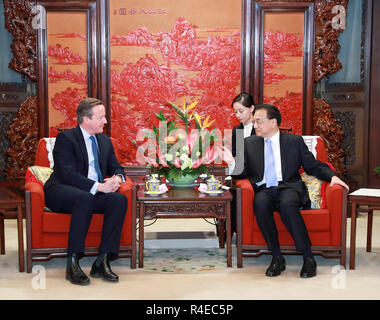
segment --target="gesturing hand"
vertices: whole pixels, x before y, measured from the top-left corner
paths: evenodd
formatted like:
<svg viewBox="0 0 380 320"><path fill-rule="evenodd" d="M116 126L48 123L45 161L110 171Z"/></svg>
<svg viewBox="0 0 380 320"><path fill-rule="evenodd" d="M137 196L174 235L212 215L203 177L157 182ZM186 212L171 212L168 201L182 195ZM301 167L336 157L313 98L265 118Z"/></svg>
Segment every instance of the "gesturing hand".
<svg viewBox="0 0 380 320"><path fill-rule="evenodd" d="M219 148L218 151L222 156L222 158L228 165L232 165L234 162L234 158L230 150L224 146L222 146L220 150Z"/></svg>

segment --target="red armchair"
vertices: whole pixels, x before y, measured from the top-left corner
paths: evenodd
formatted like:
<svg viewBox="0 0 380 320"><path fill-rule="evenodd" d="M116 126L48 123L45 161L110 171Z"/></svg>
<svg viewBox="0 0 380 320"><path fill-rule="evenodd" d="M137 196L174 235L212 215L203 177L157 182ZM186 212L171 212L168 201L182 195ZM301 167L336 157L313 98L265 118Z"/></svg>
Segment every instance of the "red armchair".
<svg viewBox="0 0 380 320"><path fill-rule="evenodd" d="M326 258L340 258L340 264L345 267L346 265L346 252L347 190L340 186L336 185L331 187L329 183L323 181L320 192L322 200L320 209L300 210L309 233L312 244L312 254L321 255ZM254 192L251 183L246 179L234 181L237 193L237 267L243 267L243 257L257 257L262 254L269 253L266 243L260 231L255 217L253 208ZM282 221L278 212L274 212L274 217L279 236L280 246L283 253L290 254L297 254L293 240ZM319 137L314 140L316 158L327 163L327 156L324 141Z"/></svg>
<svg viewBox="0 0 380 320"><path fill-rule="evenodd" d="M44 200L43 181L43 173L42 179L38 180L31 172L32 167L27 170L25 189L26 189L26 215L27 237L27 272L30 273L32 269L32 263L35 261L44 261L49 260L54 257L62 257L67 255L66 251L67 247L69 227L71 216L70 214L52 212L47 210ZM126 182L122 183L119 191L127 196L128 200L128 207L121 236L120 257L130 257L130 266L132 269L136 268L136 226L135 211L136 197L134 183L126 176ZM93 255L97 254L98 246L100 242L103 222L103 214L94 214L90 226L86 239L85 246L85 255ZM35 166L44 167L50 167L52 159L49 160L48 153L48 149L51 148L51 142L54 142L54 138L48 138L44 139L40 139L36 153Z"/></svg>

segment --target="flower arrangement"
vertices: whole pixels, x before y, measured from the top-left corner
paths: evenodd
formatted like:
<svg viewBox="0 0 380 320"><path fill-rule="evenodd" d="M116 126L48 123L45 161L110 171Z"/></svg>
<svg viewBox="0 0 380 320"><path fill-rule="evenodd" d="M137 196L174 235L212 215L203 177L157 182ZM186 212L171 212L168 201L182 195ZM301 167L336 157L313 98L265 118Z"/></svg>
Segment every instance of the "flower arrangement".
<svg viewBox="0 0 380 320"><path fill-rule="evenodd" d="M200 174L209 172L207 165L213 163L218 154L214 150L213 145L215 138L215 129L208 130L215 120L210 121L210 115L205 118L194 110L199 101L195 101L189 105L183 104L183 109L170 102L168 103L173 109L177 119L170 119L170 116L166 117L161 111L156 116L159 121L159 127L153 126L153 130L144 130L145 134L144 138L148 138L149 142L145 149L140 149L140 152L153 173L165 176L170 182L177 185L184 184L191 184ZM148 155L144 154L148 149Z"/></svg>
<svg viewBox="0 0 380 320"><path fill-rule="evenodd" d="M380 166L379 166L374 169L375 173L376 171L379 176L380 174Z"/></svg>

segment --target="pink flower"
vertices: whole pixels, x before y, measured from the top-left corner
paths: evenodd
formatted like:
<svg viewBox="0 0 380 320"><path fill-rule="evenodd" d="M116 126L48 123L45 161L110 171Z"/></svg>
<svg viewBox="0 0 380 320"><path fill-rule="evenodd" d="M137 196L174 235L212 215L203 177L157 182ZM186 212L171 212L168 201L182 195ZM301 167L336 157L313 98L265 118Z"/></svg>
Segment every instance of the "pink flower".
<svg viewBox="0 0 380 320"><path fill-rule="evenodd" d="M192 168L195 169L199 167L202 163L203 162L203 158L200 158L196 160L193 162Z"/></svg>
<svg viewBox="0 0 380 320"><path fill-rule="evenodd" d="M207 185L203 183L200 183L199 186L198 190L201 192L203 192L207 191Z"/></svg>
<svg viewBox="0 0 380 320"><path fill-rule="evenodd" d="M196 130L192 130L188 136L187 143L187 144L189 147L189 153L194 147L194 146L199 138L198 131Z"/></svg>
<svg viewBox="0 0 380 320"><path fill-rule="evenodd" d="M167 184L161 184L159 187L159 192L164 192L168 191L168 189L166 185Z"/></svg>
<svg viewBox="0 0 380 320"><path fill-rule="evenodd" d="M181 163L179 158L177 157L176 156L174 163L175 167L180 168L181 168Z"/></svg>
<svg viewBox="0 0 380 320"><path fill-rule="evenodd" d="M144 155L145 160L151 165L156 168L159 166L157 162L155 162L157 161L149 157L147 157Z"/></svg>
<svg viewBox="0 0 380 320"><path fill-rule="evenodd" d="M169 167L169 165L168 165L164 156L161 152L162 151L158 150L159 163L164 167Z"/></svg>

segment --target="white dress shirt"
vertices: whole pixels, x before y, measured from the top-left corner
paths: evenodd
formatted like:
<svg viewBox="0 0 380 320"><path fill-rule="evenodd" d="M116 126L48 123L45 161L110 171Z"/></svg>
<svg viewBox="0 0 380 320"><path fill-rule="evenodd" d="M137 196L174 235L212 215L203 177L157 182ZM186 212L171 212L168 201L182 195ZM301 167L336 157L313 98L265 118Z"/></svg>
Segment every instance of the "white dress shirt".
<svg viewBox="0 0 380 320"><path fill-rule="evenodd" d="M279 131L269 139L272 141L272 148L274 156L276 170L276 174L277 180L278 182L282 181L282 173L281 162L280 141L279 142L280 135L280 131ZM266 183L265 177L265 173L264 176L263 180L257 183L258 187L259 186L263 184ZM264 154L265 154L267 146L265 142L264 145ZM268 138L264 138L265 140ZM265 168L265 163L264 166Z"/></svg>
<svg viewBox="0 0 380 320"><path fill-rule="evenodd" d="M243 125L244 127L244 138L245 138L251 135L251 134L253 127L253 122L249 122L247 125Z"/></svg>
<svg viewBox="0 0 380 320"><path fill-rule="evenodd" d="M272 143L272 148L274 156L276 171L277 182L281 182L282 180L282 172L281 161L280 142L279 140L280 136L280 132L279 130L276 134L271 137ZM229 167L229 172L230 176L232 174L235 167L235 162L230 166ZM258 187L259 186L263 184L266 183L265 176L264 174L263 180L257 183ZM245 138L250 135L251 130L247 136L246 132L244 127L244 138ZM266 151L266 145L264 142L264 155ZM265 163L264 166L265 168Z"/></svg>

